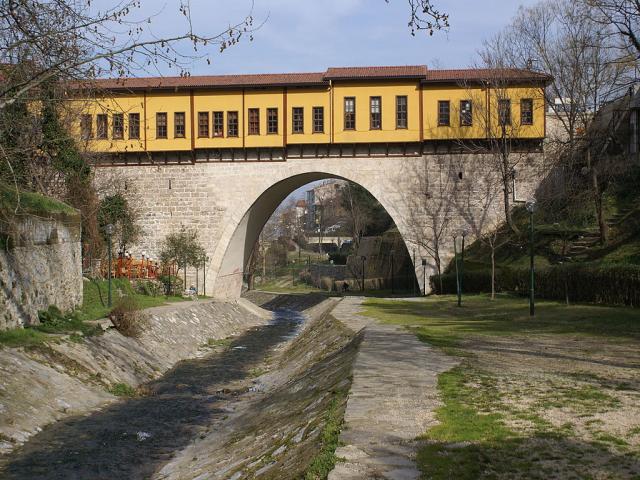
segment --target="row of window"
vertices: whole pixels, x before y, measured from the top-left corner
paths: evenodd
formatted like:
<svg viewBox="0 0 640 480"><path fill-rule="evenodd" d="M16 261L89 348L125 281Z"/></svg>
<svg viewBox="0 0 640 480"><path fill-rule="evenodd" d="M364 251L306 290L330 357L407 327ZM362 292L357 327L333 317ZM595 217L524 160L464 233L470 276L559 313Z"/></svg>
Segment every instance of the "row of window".
<svg viewBox="0 0 640 480"><path fill-rule="evenodd" d="M128 139L140 139L140 113L128 113L129 120L128 127ZM124 114L117 113L112 115L112 139L124 139ZM96 138L101 139L108 139L108 114L98 114L96 117ZM83 139L88 139L93 138L93 117L89 114L83 114L80 119L81 135ZM184 118L183 120L183 132L184 130Z"/></svg>
<svg viewBox="0 0 640 480"><path fill-rule="evenodd" d="M472 126L473 122L473 106L471 100L460 100L459 121L460 126ZM520 104L520 125L533 125L533 99L521 99ZM498 99L498 119L500 125L511 125L511 99ZM451 122L451 112L450 101L446 100L442 100L438 102L438 126L450 126Z"/></svg>
<svg viewBox="0 0 640 480"><path fill-rule="evenodd" d="M198 112L198 138L225 137L225 112L220 111L211 112ZM380 96L371 96L370 101L370 130L382 130L382 100ZM344 130L356 130L356 97L344 97ZM408 96L396 96L396 129L406 129L408 125ZM471 100L460 100L459 119L460 126L473 126L473 105ZM440 100L438 104L438 126L451 126L451 106L449 100ZM500 125L511 125L511 99L498 99L498 114ZM292 107L292 134L303 134L305 129L304 124L304 107ZM238 111L226 111L226 137L239 137ZM248 135L260 135L260 108L248 108ZM522 99L520 107L521 125L533 125L533 99ZM312 133L324 133L324 107L318 106L312 108ZM186 138L186 119L185 112L174 112L174 138ZM156 117L156 138L163 139L168 138L167 112L157 112ZM128 139L140 139L140 113L129 113ZM124 139L124 114L117 114L112 115L112 139ZM96 119L96 139L108 139L108 118L106 114L97 114ZM267 134L278 134L278 108L267 108ZM81 134L84 139L93 138L92 115L81 115Z"/></svg>
<svg viewBox="0 0 640 480"><path fill-rule="evenodd" d="M369 100L370 117L369 126L371 130L378 130L382 129L382 98L379 96L371 96ZM356 97L344 97L344 130L356 130ZM396 129L404 129L408 128L408 96L396 96Z"/></svg>

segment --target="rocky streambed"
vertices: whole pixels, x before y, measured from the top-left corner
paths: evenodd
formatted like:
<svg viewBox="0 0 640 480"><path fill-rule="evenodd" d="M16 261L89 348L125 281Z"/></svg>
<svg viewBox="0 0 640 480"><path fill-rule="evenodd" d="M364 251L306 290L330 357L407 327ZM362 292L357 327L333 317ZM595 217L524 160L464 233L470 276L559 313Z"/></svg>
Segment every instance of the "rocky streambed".
<svg viewBox="0 0 640 480"><path fill-rule="evenodd" d="M316 296L281 296L252 293L251 301L273 311L273 320L253 326L228 341L216 342L205 355L179 362L164 375L143 385L143 395L113 403L92 413L67 417L44 428L23 445L0 459L0 477L8 479L220 479L262 478L285 479L302 477L321 450L328 410L343 411L359 337L331 316L330 311L335 301Z"/></svg>

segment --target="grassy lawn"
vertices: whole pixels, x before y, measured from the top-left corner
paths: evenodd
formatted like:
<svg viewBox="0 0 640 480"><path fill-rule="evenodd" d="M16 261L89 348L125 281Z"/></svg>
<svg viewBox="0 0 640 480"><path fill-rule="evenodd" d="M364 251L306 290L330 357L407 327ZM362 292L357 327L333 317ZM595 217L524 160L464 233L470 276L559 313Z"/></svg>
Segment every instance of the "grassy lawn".
<svg viewBox="0 0 640 480"><path fill-rule="evenodd" d="M460 359L460 365L438 376L438 390L443 403L436 413L438 423L425 432L418 459L424 478L439 479L514 478L640 478L640 310L591 306L567 306L551 302L538 302L536 318L530 319L526 299L501 297L493 301L484 296L467 296L461 309L456 306L455 297L445 296L407 301L371 298L365 302L365 313L384 322L406 326L421 339Z"/></svg>
<svg viewBox="0 0 640 480"><path fill-rule="evenodd" d="M111 309L107 306L108 286L108 281L102 280L97 282L84 282L83 303L82 307L78 311L80 319L85 320L95 320L107 316ZM114 306L118 303L118 299L124 296L132 296L136 301L140 308L149 308L163 305L173 302L189 301L181 297L173 296L167 297L163 295L155 296L149 296L138 293L133 290L128 280L122 279L112 279L112 302Z"/></svg>
<svg viewBox="0 0 640 480"><path fill-rule="evenodd" d="M144 309L175 302L190 301L176 296L149 296L135 292L128 281L123 279L113 279L112 284L112 299L113 307L107 307L108 293L108 282L104 280L96 282L83 282L83 305L71 314L64 314L48 323L44 322L34 328L18 328L0 332L0 346L13 347L37 345L60 338L55 334L70 334L71 341L82 341L82 337L102 334L102 328L85 322L106 317L121 297L133 297L139 308Z"/></svg>

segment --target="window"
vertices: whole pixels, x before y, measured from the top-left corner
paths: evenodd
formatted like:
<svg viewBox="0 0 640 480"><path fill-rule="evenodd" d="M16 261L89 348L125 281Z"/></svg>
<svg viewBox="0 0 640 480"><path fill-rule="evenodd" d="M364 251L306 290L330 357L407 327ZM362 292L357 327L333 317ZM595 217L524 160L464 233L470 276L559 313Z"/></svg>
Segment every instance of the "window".
<svg viewBox="0 0 640 480"><path fill-rule="evenodd" d="M498 99L498 114L499 124L502 126L511 125L511 103L509 99Z"/></svg>
<svg viewBox="0 0 640 480"><path fill-rule="evenodd" d="M370 97L370 129L381 129L381 97L377 96L373 96L375 97Z"/></svg>
<svg viewBox="0 0 640 480"><path fill-rule="evenodd" d="M106 114L97 114L97 139L108 139L107 131L108 133L108 120Z"/></svg>
<svg viewBox="0 0 640 480"><path fill-rule="evenodd" d="M112 127L113 128L112 135L112 139L124 139L124 119L123 114L113 114L113 118Z"/></svg>
<svg viewBox="0 0 640 480"><path fill-rule="evenodd" d="M438 101L438 126L450 126L450 101Z"/></svg>
<svg viewBox="0 0 640 480"><path fill-rule="evenodd" d="M203 138L209 138L209 112L198 112L198 137Z"/></svg>
<svg viewBox="0 0 640 480"><path fill-rule="evenodd" d="M408 128L408 100L407 96L396 96L396 129L404 129Z"/></svg>
<svg viewBox="0 0 640 480"><path fill-rule="evenodd" d="M260 135L259 109L255 108L250 108L248 111L248 135Z"/></svg>
<svg viewBox="0 0 640 480"><path fill-rule="evenodd" d="M224 137L224 112L220 111L214 111L213 114L213 137Z"/></svg>
<svg viewBox="0 0 640 480"><path fill-rule="evenodd" d="M83 114L80 119L81 139L86 140L92 138L92 116L89 114Z"/></svg>
<svg viewBox="0 0 640 480"><path fill-rule="evenodd" d="M174 115L174 138L185 138L185 112L176 112Z"/></svg>
<svg viewBox="0 0 640 480"><path fill-rule="evenodd" d="M355 130L356 126L355 105L355 97L344 97L344 130Z"/></svg>
<svg viewBox="0 0 640 480"><path fill-rule="evenodd" d="M278 108L267 108L267 134L278 134Z"/></svg>
<svg viewBox="0 0 640 480"><path fill-rule="evenodd" d="M228 111L227 114L227 133L228 137L238 137L238 111Z"/></svg>
<svg viewBox="0 0 640 480"><path fill-rule="evenodd" d="M313 107L313 133L324 133L324 107Z"/></svg>
<svg viewBox="0 0 640 480"><path fill-rule="evenodd" d="M533 125L533 99L521 99L521 125Z"/></svg>
<svg viewBox="0 0 640 480"><path fill-rule="evenodd" d="M140 113L130 113L128 117L129 123L129 139L140 139Z"/></svg>
<svg viewBox="0 0 640 480"><path fill-rule="evenodd" d="M292 132L295 134L302 134L304 131L304 111L302 107L293 107L292 113L292 119L293 123L292 128Z"/></svg>
<svg viewBox="0 0 640 480"><path fill-rule="evenodd" d="M156 137L158 138L167 139L167 112L160 112L156 114Z"/></svg>
<svg viewBox="0 0 640 480"><path fill-rule="evenodd" d="M472 100L460 100L460 126L472 126Z"/></svg>

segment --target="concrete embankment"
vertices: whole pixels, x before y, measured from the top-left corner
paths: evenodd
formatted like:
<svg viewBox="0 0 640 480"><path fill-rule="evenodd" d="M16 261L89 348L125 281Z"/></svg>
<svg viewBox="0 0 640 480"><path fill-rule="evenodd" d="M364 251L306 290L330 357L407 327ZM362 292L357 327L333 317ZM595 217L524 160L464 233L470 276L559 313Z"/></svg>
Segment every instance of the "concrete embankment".
<svg viewBox="0 0 640 480"><path fill-rule="evenodd" d="M139 339L126 338L113 328L102 335L86 338L78 342L67 336L61 336L45 344L26 348L0 348L0 454L9 452L47 425L69 416L91 412L118 399L108 391L119 383L134 387L159 377L179 361L209 353L208 342L240 334L252 326L263 325L271 319L271 315L245 301L239 304L206 302L169 305L147 310L148 327Z"/></svg>
<svg viewBox="0 0 640 480"><path fill-rule="evenodd" d="M97 480L118 478L137 479L297 479L318 466L326 472L328 456L333 453L322 445L327 429L336 428L342 418L351 381L350 375L360 338L329 314L338 301L318 296L252 294L252 300L264 308L273 310L270 320L253 326L196 358L181 361L159 378L144 384L142 395L107 405L94 412L65 418L46 427L9 455L0 456L0 477L10 480L43 480L75 478ZM187 314L183 312L175 336L187 335ZM154 355L180 346L155 346ZM216 309L238 308L238 313L247 316L240 308L213 304ZM196 330L206 328L199 324L191 326ZM162 320L171 325L166 312ZM264 310L253 307L264 318Z"/></svg>
<svg viewBox="0 0 640 480"><path fill-rule="evenodd" d="M267 372L254 379L250 388L254 393L236 404L224 419L212 424L190 445L178 454L152 478L159 480L232 479L275 479L282 480L303 478L322 448L322 436L328 420L327 413L334 408L336 418L342 418L351 381L351 371L361 338L334 318L329 311L338 303L333 298L312 306L315 296L269 295L257 293L250 296L251 300L258 303L264 308L273 308L281 312L294 305L302 298L309 302L304 312L306 319L295 337L277 346L266 360L264 367Z"/></svg>

